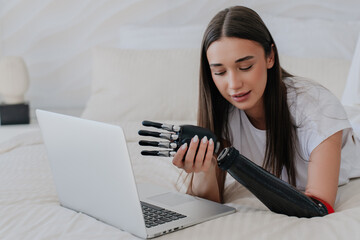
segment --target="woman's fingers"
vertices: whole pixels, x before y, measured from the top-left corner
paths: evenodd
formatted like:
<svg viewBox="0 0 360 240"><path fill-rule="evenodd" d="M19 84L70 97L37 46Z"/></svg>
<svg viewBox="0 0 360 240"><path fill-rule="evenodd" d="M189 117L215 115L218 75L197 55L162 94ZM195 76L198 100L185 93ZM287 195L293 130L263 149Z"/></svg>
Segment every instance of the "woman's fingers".
<svg viewBox="0 0 360 240"><path fill-rule="evenodd" d="M197 147L198 149L199 139L197 135L195 135L192 139L191 141L185 157L184 164L184 170L188 173L193 172L194 164L194 160L196 153Z"/></svg>
<svg viewBox="0 0 360 240"><path fill-rule="evenodd" d="M184 143L177 151L176 155L175 153L172 163L173 161L173 164L179 168L184 168L184 164L183 160L188 148L187 143Z"/></svg>
<svg viewBox="0 0 360 240"><path fill-rule="evenodd" d="M200 143L197 154L195 159L194 166L194 172L200 172L202 168L205 154L206 154L207 144L208 146L208 140L206 136L200 141Z"/></svg>
<svg viewBox="0 0 360 240"><path fill-rule="evenodd" d="M206 136L202 139L200 141L197 135L191 141L189 146L185 143L179 148L173 159L173 164L179 168L184 169L187 173L205 171L203 172L207 172L211 166L212 162L214 147L214 143L212 139L208 140Z"/></svg>
<svg viewBox="0 0 360 240"><path fill-rule="evenodd" d="M201 170L205 172L209 170L212 163L213 154L214 148L214 142L212 138L208 141L207 152L205 156Z"/></svg>

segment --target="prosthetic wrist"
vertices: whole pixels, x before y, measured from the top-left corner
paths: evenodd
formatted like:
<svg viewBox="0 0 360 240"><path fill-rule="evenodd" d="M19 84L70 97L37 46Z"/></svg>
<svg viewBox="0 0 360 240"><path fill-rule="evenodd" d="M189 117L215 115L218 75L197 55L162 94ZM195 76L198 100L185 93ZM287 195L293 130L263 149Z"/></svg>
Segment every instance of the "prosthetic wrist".
<svg viewBox="0 0 360 240"><path fill-rule="evenodd" d="M229 173L233 177L250 191L272 211L278 213L284 214L289 216L306 217L324 216L334 211L330 205L321 199L309 197L286 182L276 177L251 161L239 153L235 148L231 147L232 148L226 148L219 154L218 161L218 166Z"/></svg>
<svg viewBox="0 0 360 240"><path fill-rule="evenodd" d="M169 157L174 156L176 152L182 144L186 143L189 145L192 138L196 135L201 139L206 136L208 139L212 138L215 144L214 152L216 153L219 149L220 145L214 133L207 129L198 126L190 125L180 125L180 126L168 124L154 122L148 121L143 121L141 125L148 127L152 127L165 130L167 131L158 132L143 130L141 130L137 133L142 136L150 136L165 139L168 141L150 141L142 140L138 143L143 146L150 146L163 148L167 148L167 150L163 150L149 151L145 150L141 152L142 155L146 155L161 156Z"/></svg>

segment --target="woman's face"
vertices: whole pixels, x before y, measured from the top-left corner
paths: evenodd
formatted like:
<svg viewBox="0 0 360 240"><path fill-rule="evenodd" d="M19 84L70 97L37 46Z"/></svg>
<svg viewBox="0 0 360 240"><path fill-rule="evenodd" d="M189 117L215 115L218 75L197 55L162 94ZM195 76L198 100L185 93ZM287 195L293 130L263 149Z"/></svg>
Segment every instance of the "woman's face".
<svg viewBox="0 0 360 240"><path fill-rule="evenodd" d="M264 48L258 43L254 41L232 37L224 37L212 43L207 50L207 57L210 67L213 80L217 88L224 98L236 107L243 110L249 115L253 117L263 116L263 95L267 81L267 69L273 68L274 61L273 52L266 58Z"/></svg>

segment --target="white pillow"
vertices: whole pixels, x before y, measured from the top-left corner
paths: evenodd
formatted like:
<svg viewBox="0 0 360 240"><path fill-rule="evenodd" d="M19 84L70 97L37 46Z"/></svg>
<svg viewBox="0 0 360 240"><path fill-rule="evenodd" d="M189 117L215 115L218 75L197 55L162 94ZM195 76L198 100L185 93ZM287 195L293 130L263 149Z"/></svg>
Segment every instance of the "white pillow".
<svg viewBox="0 0 360 240"><path fill-rule="evenodd" d="M179 49L157 50L136 50L108 48L94 48L93 55L92 93L84 111L82 117L95 120L109 122L128 120L142 120L146 119L153 120L192 120L196 120L199 66L200 53L198 49Z"/></svg>
<svg viewBox="0 0 360 240"><path fill-rule="evenodd" d="M360 105L360 33L359 36L356 48L354 52L353 58L349 72L343 97L342 98L342 103L345 105L353 106L354 105Z"/></svg>
<svg viewBox="0 0 360 240"><path fill-rule="evenodd" d="M358 106L344 106L350 122L355 134L359 139L360 141L360 107Z"/></svg>
<svg viewBox="0 0 360 240"><path fill-rule="evenodd" d="M99 121L112 122L135 120L196 120L196 116L198 97L198 81L200 57L200 51L196 49L130 50L111 48L94 48L93 53L93 65L92 94L83 113L82 117ZM346 82L346 77L350 62L336 59L304 58L280 56L281 65L292 74L309 78L315 80L329 89L340 99Z"/></svg>
<svg viewBox="0 0 360 240"><path fill-rule="evenodd" d="M341 99L346 83L348 73L350 66L350 61L340 59L326 58L303 58L288 56L280 56L280 62L281 66L291 74L311 79L319 83L328 89L337 96L339 100Z"/></svg>

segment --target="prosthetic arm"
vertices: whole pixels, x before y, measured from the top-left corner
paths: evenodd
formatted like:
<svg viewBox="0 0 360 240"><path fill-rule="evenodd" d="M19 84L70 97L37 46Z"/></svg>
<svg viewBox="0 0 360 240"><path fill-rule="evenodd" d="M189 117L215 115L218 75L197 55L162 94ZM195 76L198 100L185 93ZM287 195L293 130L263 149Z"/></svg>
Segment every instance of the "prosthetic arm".
<svg viewBox="0 0 360 240"><path fill-rule="evenodd" d="M231 147L232 148L226 148L219 154L218 161L218 165L221 169L225 170L239 182L243 185L250 191L272 211L278 213L285 214L289 216L306 217L324 216L334 211L331 206L322 200L317 198L313 198L309 197L286 182L276 177L251 161L239 153L235 148Z"/></svg>
<svg viewBox="0 0 360 240"><path fill-rule="evenodd" d="M309 197L286 182L276 177L251 161L239 153L234 147L226 148L219 154L217 161L220 168L226 171L250 191L272 211L290 216L307 217L323 216L328 214L334 212L331 206L320 199ZM164 156L169 157L174 156L179 147L186 142L190 144L191 139L197 134L200 139L206 135L208 139L213 138L215 145L215 153L217 153L220 145L215 135L210 130L196 126L190 125L182 125L178 126L147 121L142 121L144 126L166 130L168 132L155 132L143 130L138 131L139 135L157 137L167 139L167 141L148 141L142 140L138 143L143 146L151 146L163 148L168 148L167 150L147 151L141 151L142 155Z"/></svg>

